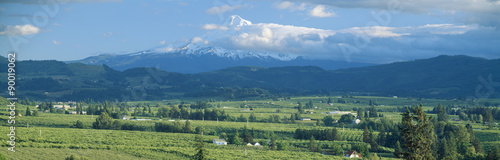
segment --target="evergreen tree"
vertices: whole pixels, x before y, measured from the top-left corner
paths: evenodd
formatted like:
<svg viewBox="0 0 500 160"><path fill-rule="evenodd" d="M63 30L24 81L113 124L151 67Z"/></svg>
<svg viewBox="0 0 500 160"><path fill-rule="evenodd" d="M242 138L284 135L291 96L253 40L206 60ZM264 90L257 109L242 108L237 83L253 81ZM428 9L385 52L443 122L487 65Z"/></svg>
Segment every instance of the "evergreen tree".
<svg viewBox="0 0 500 160"><path fill-rule="evenodd" d="M446 112L446 110L440 103L437 108L438 116L438 121L440 121L447 122L448 118L448 116Z"/></svg>
<svg viewBox="0 0 500 160"><path fill-rule="evenodd" d="M240 145L242 143L240 137L239 138L239 133L237 130L234 136L233 137L233 141L232 139L233 143L233 144Z"/></svg>
<svg viewBox="0 0 500 160"><path fill-rule="evenodd" d="M331 97L329 97L327 103L328 104L334 103L333 102L332 100Z"/></svg>
<svg viewBox="0 0 500 160"><path fill-rule="evenodd" d="M357 114L356 118L360 120L363 120L363 115L364 117L363 113L363 109L362 108L358 108L357 110Z"/></svg>
<svg viewBox="0 0 500 160"><path fill-rule="evenodd" d="M379 130L380 130L380 131L377 137L378 137L376 143L377 141L377 144L381 146L385 146L386 139L384 138L386 138L386 134L384 125L382 125Z"/></svg>
<svg viewBox="0 0 500 160"><path fill-rule="evenodd" d="M301 114L305 113L304 112L303 106L302 105L299 101L298 103L298 112Z"/></svg>
<svg viewBox="0 0 500 160"><path fill-rule="evenodd" d="M93 128L96 129L110 129L112 125L113 121L113 119L109 116L108 115L106 112L103 112L97 119L96 117L96 122L93 123Z"/></svg>
<svg viewBox="0 0 500 160"><path fill-rule="evenodd" d="M311 152L315 152L316 151L315 144L315 140L313 136L311 136L310 141L310 143L309 148Z"/></svg>
<svg viewBox="0 0 500 160"><path fill-rule="evenodd" d="M369 117L378 117L378 114L376 109L375 106L373 106L370 108Z"/></svg>
<svg viewBox="0 0 500 160"><path fill-rule="evenodd" d="M188 119L185 123L185 125L183 129L184 133L191 133L191 127L190 122Z"/></svg>
<svg viewBox="0 0 500 160"><path fill-rule="evenodd" d="M207 159L207 155L208 155L207 151L204 146L203 137L202 135L197 135L196 138L196 145L195 145L197 153L194 155L194 159L199 160L203 160Z"/></svg>
<svg viewBox="0 0 500 160"><path fill-rule="evenodd" d="M368 129L366 125L363 133L363 142L368 143L370 142L370 132L369 134Z"/></svg>
<svg viewBox="0 0 500 160"><path fill-rule="evenodd" d="M402 158L403 156L403 151L400 145L400 143L401 142L397 141L395 147L395 149L394 154L396 158Z"/></svg>
<svg viewBox="0 0 500 160"><path fill-rule="evenodd" d="M428 117L426 113L423 111L423 107L421 103L419 107L412 107L412 111L411 114L408 108L407 108L405 113L402 114L402 125L400 128L402 138L404 141L404 146L403 159L432 159L432 153L431 146L434 141L435 136L434 134L432 125L430 125L432 117Z"/></svg>
<svg viewBox="0 0 500 160"><path fill-rule="evenodd" d="M276 150L277 148L276 139L274 135L272 135L271 138L270 150Z"/></svg>
<svg viewBox="0 0 500 160"><path fill-rule="evenodd" d="M84 125L81 121L77 120L77 121L74 125L75 128L81 128L79 129L84 128Z"/></svg>
<svg viewBox="0 0 500 160"><path fill-rule="evenodd" d="M248 120L251 122L256 122L257 120L255 119L257 119L253 112L252 112L249 117Z"/></svg>
<svg viewBox="0 0 500 160"><path fill-rule="evenodd" d="M31 112L29 108L30 107L26 107L26 111L25 116L31 116Z"/></svg>
<svg viewBox="0 0 500 160"><path fill-rule="evenodd" d="M373 152L377 151L378 149L378 145L375 139L376 139L372 132L370 132L370 147Z"/></svg>
<svg viewBox="0 0 500 160"><path fill-rule="evenodd" d="M308 104L309 109L313 109L313 103L311 98Z"/></svg>

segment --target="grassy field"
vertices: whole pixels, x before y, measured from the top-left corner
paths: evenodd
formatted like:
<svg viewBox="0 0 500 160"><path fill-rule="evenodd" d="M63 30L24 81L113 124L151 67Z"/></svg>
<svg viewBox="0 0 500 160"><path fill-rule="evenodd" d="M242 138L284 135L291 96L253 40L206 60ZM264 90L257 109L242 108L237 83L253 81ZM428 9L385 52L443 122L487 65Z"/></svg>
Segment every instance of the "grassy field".
<svg viewBox="0 0 500 160"><path fill-rule="evenodd" d="M356 96L352 98L345 98L348 103L337 103L337 96L332 96L333 105L326 104L328 97L294 97L275 102L269 99L259 99L236 101L223 101L209 102L214 106L221 105L219 109L224 110L231 116L238 117L242 115L248 118L252 112L260 120L275 115L290 117L290 115L297 112L297 102L301 102L304 106L311 100L314 104L314 108L305 110L312 111L312 114L302 114L301 117L311 117L312 121L302 121L298 120L296 124L254 122L239 122L190 120L192 128L203 127L204 131L204 140L211 159L343 159L339 156L324 155L308 150L309 140L300 140L292 138L296 128L309 129L323 129L330 128L323 125L317 126L315 119L321 119L326 116L326 112L338 110L346 110L355 113L354 108L362 108L366 110L370 108L368 104L370 100L378 104L375 108L385 110L414 105L422 103L425 110L431 110L439 104L448 105L468 105L469 102L461 102L454 100L420 99L385 97L376 97ZM40 113L39 117L27 116L16 117L16 153L7 152L8 143L1 143L3 148L0 153L11 159L63 159L71 155L93 159L107 159L111 157L115 159L190 159L195 152L194 142L196 134L186 133L167 133L154 131L154 125L159 122L174 123L169 121L151 117L137 117L141 118L153 118L149 121L136 121L118 120L127 123L132 123L147 128L143 131L111 130L102 130L90 129L97 116L95 115L77 115L53 113ZM211 141L216 138L224 131L241 130L245 125L249 129L254 130L256 135L254 141L268 140L262 135L274 132L278 138L278 142L285 142L289 145L287 151L272 151L265 147L247 147L239 145L215 146ZM324 145L339 144L345 152L353 145L361 143L363 130L355 128L348 128L336 127L339 135L342 140L333 142L316 140L317 144ZM476 135L481 141L486 151L496 145L500 144L500 132L496 125L492 130L488 130L488 126L476 123L473 126ZM166 105L179 103L183 100L168 100L164 101L152 101L128 102L129 105L148 104L152 106L157 104ZM388 119L398 123L401 119L401 112L380 112ZM393 149L382 147L381 152L376 153L384 159L390 159L395 158L392 154ZM69 128L79 120L85 125L86 129ZM2 131L8 132L6 116L2 116ZM449 120L451 123L464 125L469 122ZM1 136L0 140L6 142L8 136ZM1 110L0 114L7 114L7 110ZM341 115L333 115L334 119L339 119ZM450 115L450 119L459 118L455 115ZM152 112L157 112L157 107L152 107ZM243 111L251 107L254 111ZM198 99L191 99L191 104ZM373 135L380 134L374 130ZM25 110L25 105L20 108Z"/></svg>

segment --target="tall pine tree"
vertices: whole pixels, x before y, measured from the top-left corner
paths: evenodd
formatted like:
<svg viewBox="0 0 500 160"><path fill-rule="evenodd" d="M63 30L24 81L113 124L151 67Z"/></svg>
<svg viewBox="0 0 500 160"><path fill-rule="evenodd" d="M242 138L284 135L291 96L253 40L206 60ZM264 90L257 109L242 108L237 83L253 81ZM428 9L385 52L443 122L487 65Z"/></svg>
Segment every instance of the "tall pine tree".
<svg viewBox="0 0 500 160"><path fill-rule="evenodd" d="M400 128L402 139L404 140L403 155L403 159L433 159L432 153L431 146L434 141L435 137L432 125L430 125L432 117L428 117L426 113L423 111L423 107L421 103L418 107L412 107L412 112L407 108L405 113L402 114L402 125Z"/></svg>
<svg viewBox="0 0 500 160"><path fill-rule="evenodd" d="M205 149L203 140L203 136L201 134L196 136L196 145L195 145L197 153L194 155L194 159L199 160L203 160L207 159L207 154L208 154L206 149Z"/></svg>

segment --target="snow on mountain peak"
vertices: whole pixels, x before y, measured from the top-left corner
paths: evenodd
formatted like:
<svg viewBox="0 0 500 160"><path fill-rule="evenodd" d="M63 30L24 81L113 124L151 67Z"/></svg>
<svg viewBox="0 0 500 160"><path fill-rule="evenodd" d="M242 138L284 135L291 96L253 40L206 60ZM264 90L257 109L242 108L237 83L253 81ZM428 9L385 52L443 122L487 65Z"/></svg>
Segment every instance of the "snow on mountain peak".
<svg viewBox="0 0 500 160"><path fill-rule="evenodd" d="M151 51L160 54L164 54L177 53L187 55L215 55L221 57L236 59L252 58L265 59L275 59L283 61L288 61L296 59L299 56L291 54L281 54L276 52L270 51L255 51L242 49L228 48L221 46L214 45L209 42L221 40L229 36L238 36L243 33L240 33L252 25L252 22L244 19L237 15L232 15L227 19L223 25L234 29L228 30L223 30L209 34L203 37L196 37L189 41L183 41L179 43L170 44L153 50Z"/></svg>
<svg viewBox="0 0 500 160"><path fill-rule="evenodd" d="M240 27L248 25L252 25L252 22L249 21L244 19L237 15L233 15L231 16L227 19L227 20L225 24L225 26L231 26Z"/></svg>

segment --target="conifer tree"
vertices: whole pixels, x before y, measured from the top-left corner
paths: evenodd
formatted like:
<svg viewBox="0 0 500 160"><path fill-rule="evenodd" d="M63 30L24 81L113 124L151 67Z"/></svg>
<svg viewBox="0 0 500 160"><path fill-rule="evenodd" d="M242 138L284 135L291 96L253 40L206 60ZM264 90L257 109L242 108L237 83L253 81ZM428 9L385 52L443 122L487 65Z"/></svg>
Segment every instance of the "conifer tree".
<svg viewBox="0 0 500 160"><path fill-rule="evenodd" d="M432 154L431 146L434 141L435 137L431 123L432 117L428 117L426 113L423 110L423 105L421 104L417 107L412 107L412 112L407 108L405 113L402 114L402 125L400 128L402 139L404 140L403 155L403 159L433 159Z"/></svg>
<svg viewBox="0 0 500 160"><path fill-rule="evenodd" d="M396 158L401 158L403 157L402 153L403 155L403 151L402 149L399 141L397 141L395 147L395 149L394 154Z"/></svg>
<svg viewBox="0 0 500 160"><path fill-rule="evenodd" d="M29 108L30 107L26 107L26 111L25 116L31 116L31 112Z"/></svg>
<svg viewBox="0 0 500 160"><path fill-rule="evenodd" d="M203 136L201 134L196 136L196 145L195 145L197 153L194 155L194 159L199 160L203 160L207 159L207 154L208 154L206 149L205 149L203 140Z"/></svg>
<svg viewBox="0 0 500 160"><path fill-rule="evenodd" d="M369 134L368 129L366 125L363 133L363 142L368 143L370 142L370 132Z"/></svg>
<svg viewBox="0 0 500 160"><path fill-rule="evenodd" d="M314 138L315 137L311 136L310 141L310 146L309 144L310 150L311 152L315 152L316 151Z"/></svg>

